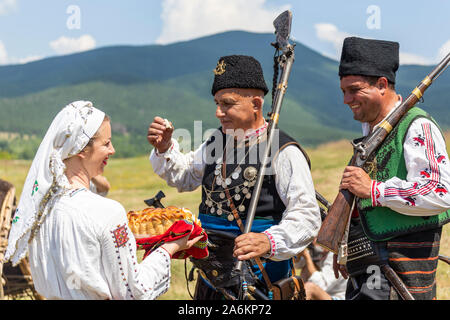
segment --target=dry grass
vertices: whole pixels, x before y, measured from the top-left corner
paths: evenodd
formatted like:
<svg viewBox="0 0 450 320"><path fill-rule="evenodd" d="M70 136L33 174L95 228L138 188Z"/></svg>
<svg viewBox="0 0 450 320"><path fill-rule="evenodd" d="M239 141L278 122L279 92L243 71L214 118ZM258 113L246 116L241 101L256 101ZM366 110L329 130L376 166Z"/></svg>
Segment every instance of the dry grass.
<svg viewBox="0 0 450 320"><path fill-rule="evenodd" d="M161 189L167 196L161 201L166 205L172 205L186 207L196 213L201 196L200 189L193 192L183 193L178 193L175 188L168 187L166 183L153 173L148 157L141 157L130 159L110 159L105 174L112 186L109 197L122 203L126 210L133 210L146 207L143 200L154 196ZM332 202L336 196L341 174L351 155L352 147L348 141L340 141L320 146L316 148L307 150L312 162L312 174L316 188L328 201ZM21 191L30 162L18 160L0 160L0 177L14 184L16 188L16 192L19 196ZM184 260L174 260L172 266L172 275L171 286L168 292L160 298L173 300L184 299L190 299L186 286L184 264ZM438 292L437 297L441 300L450 300L450 266L443 262L439 262L437 273ZM444 227L441 244L441 254L450 255L450 223ZM194 290L194 283L190 283L190 290L192 294ZM450 132L445 136L450 142ZM188 263L188 273L191 265Z"/></svg>

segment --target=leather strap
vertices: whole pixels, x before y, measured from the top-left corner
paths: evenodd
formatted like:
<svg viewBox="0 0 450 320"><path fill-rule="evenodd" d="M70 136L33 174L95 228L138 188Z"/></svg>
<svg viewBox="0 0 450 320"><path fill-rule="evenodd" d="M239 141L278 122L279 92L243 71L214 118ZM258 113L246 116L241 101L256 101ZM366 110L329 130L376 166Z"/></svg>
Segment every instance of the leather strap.
<svg viewBox="0 0 450 320"><path fill-rule="evenodd" d="M292 261L292 267L293 265L292 269L291 267L292 277L294 277L296 276L295 265L295 259L293 256Z"/></svg>
<svg viewBox="0 0 450 320"><path fill-rule="evenodd" d="M296 288L296 292L299 292L301 287L299 282L297 278L294 276L292 276L293 281L295 284Z"/></svg>

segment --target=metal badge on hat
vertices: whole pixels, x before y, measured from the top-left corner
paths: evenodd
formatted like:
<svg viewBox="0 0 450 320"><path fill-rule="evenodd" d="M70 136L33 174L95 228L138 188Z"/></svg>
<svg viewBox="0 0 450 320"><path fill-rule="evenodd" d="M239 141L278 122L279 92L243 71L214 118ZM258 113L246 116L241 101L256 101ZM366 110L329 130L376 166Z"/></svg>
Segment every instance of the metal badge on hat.
<svg viewBox="0 0 450 320"><path fill-rule="evenodd" d="M215 75L223 75L221 74L225 73L225 67L226 65L224 60L222 60L218 62L216 67L213 71Z"/></svg>

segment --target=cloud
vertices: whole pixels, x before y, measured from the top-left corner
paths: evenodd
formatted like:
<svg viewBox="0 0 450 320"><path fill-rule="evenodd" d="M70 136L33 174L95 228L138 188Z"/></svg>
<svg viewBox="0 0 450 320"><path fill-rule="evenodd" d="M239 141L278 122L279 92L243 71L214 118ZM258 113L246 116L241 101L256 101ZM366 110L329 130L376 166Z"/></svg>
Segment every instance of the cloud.
<svg viewBox="0 0 450 320"><path fill-rule="evenodd" d="M21 64L25 64L31 62L37 61L42 59L44 57L36 55L32 55L24 58L13 59L14 62L13 63Z"/></svg>
<svg viewBox="0 0 450 320"><path fill-rule="evenodd" d="M17 8L17 1L15 0L0 0L0 16L3 15L5 15L14 10Z"/></svg>
<svg viewBox="0 0 450 320"><path fill-rule="evenodd" d="M164 44L187 40L226 31L235 30L244 30L252 32L273 32L273 20L282 12L290 8L289 4L277 7L266 8L265 4L266 0L229 0L225 1L221 0L164 0L162 4L163 10L161 17L163 22L163 28L161 33L156 42L160 44Z"/></svg>
<svg viewBox="0 0 450 320"><path fill-rule="evenodd" d="M422 56L410 53L403 52L399 52L399 61L401 65L406 65L404 64L413 65L427 65L434 64L432 63L434 62L429 59Z"/></svg>
<svg viewBox="0 0 450 320"><path fill-rule="evenodd" d="M70 38L63 36L49 43L50 47L57 53L62 55L85 51L90 50L96 47L96 42L94 38L90 35L84 35L77 38Z"/></svg>
<svg viewBox="0 0 450 320"><path fill-rule="evenodd" d="M450 40L446 41L441 47L438 52L438 55L437 62L439 62L447 56L450 52Z"/></svg>
<svg viewBox="0 0 450 320"><path fill-rule="evenodd" d="M42 57L37 55L29 56L25 58L21 58L11 57L9 56L5 46L1 40L0 41L0 65L22 64L42 59Z"/></svg>
<svg viewBox="0 0 450 320"><path fill-rule="evenodd" d="M323 53L324 55L336 60L340 59L342 48L343 42L346 37L353 36L357 36L340 30L334 25L330 23L319 23L314 25L316 32L317 38L325 42L328 42L332 44L335 50L334 54L327 54ZM404 52L399 51L399 56L400 64L428 65L435 63L433 60L416 54ZM450 39L447 43L442 46L440 50L439 55L443 55L443 52L450 52Z"/></svg>
<svg viewBox="0 0 450 320"><path fill-rule="evenodd" d="M0 41L0 65L3 65L8 63L8 55L5 47L2 41Z"/></svg>
<svg viewBox="0 0 450 320"><path fill-rule="evenodd" d="M345 38L351 36L351 34L339 30L335 25L328 23L319 23L314 25L316 31L316 35L321 41L329 42L333 45L336 55L332 57L336 59L342 55L341 54L343 42Z"/></svg>

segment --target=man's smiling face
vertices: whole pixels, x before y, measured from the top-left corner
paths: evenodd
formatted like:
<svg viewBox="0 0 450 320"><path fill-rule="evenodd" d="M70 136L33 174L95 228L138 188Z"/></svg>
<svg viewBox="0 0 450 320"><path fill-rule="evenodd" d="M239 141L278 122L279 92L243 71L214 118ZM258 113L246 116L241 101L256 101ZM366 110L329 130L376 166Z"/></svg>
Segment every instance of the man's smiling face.
<svg viewBox="0 0 450 320"><path fill-rule="evenodd" d="M367 122L370 124L375 124L383 119L380 119L381 103L381 95L380 91L376 85L370 85L364 77L351 75L350 76L346 76L341 79L340 84L344 99L344 104L347 104L352 110L355 120L362 122Z"/></svg>

